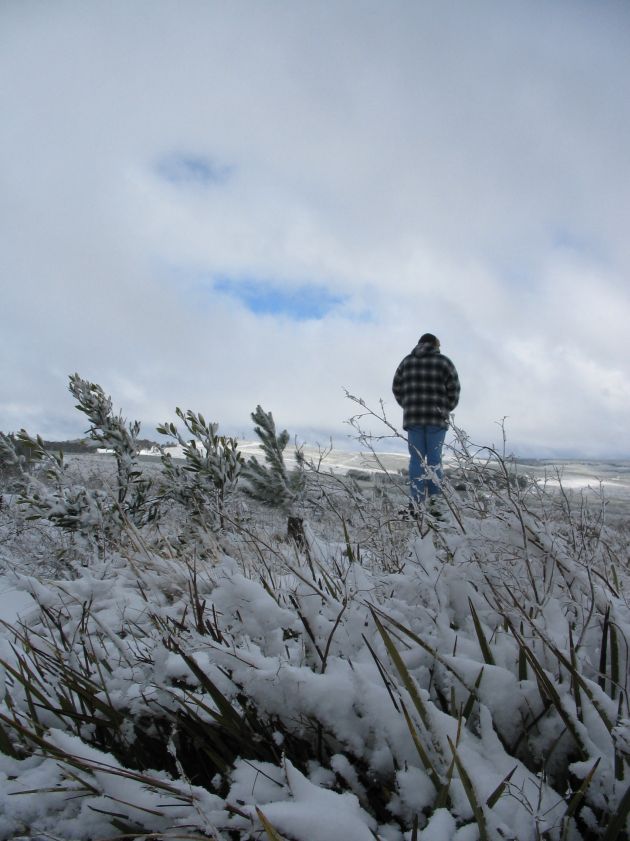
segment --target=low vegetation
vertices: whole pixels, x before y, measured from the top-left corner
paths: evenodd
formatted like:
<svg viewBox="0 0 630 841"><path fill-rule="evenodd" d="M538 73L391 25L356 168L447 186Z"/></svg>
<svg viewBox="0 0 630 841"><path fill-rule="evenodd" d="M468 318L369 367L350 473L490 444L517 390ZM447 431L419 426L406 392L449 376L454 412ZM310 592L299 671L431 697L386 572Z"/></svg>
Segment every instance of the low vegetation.
<svg viewBox="0 0 630 841"><path fill-rule="evenodd" d="M295 471L284 460L289 438L259 406L253 415L266 463L247 461L234 442L201 415L177 410L183 429L164 423L159 432L184 446L184 460L176 463L166 451L153 469L137 462L139 425L124 421L100 387L74 376L69 387L90 422L90 438L115 450L114 461L64 457L25 432L1 439L6 491L0 517L2 574L33 597L32 607L4 629L0 670L0 838L49 837L64 839L285 839L289 841L418 841L627 839L630 804L628 536L619 523L608 523L604 498L593 503L515 477L510 461L492 449L474 448L460 432L455 445L456 472L445 488L446 518L400 519L405 492L399 476L375 485L361 476L333 476L295 452ZM300 532L287 534L287 518L299 518ZM367 445L359 415L352 422ZM386 434L396 434L381 415Z"/></svg>

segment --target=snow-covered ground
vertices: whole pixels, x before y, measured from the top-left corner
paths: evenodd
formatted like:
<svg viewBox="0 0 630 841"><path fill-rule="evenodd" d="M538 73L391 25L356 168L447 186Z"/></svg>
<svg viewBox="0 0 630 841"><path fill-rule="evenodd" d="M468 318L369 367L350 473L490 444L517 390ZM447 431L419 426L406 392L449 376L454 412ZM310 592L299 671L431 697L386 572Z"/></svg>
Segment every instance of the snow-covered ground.
<svg viewBox="0 0 630 841"><path fill-rule="evenodd" d="M348 482L347 470L379 471L378 461L348 453L334 455L321 473L312 474L299 514L305 518L305 544L287 539L285 514L264 508L237 492L226 501L224 529L203 529L194 510L170 501L158 524L128 525L104 542L100 532L69 533L42 519L29 520L11 497L0 510L0 610L6 625L0 648L0 838L86 839L129 837L312 841L506 841L627 838L630 770L628 531L621 517L610 523L595 491L599 484L623 512L629 477L618 465L596 477L587 464L560 465L566 494L484 480L478 464L456 464L466 489L449 492L442 518L402 519L396 512L404 498L400 483ZM70 459L74 480L89 489L113 488L113 458L88 456ZM549 489L558 478L553 465L539 463L522 468L548 478ZM391 473L407 463L404 455L388 454L382 459ZM143 462L154 475L159 462Z"/></svg>
<svg viewBox="0 0 630 841"><path fill-rule="evenodd" d="M408 455L402 452L382 452L376 453L357 450L352 451L326 447L319 447L304 445L301 449L306 459L311 462L321 464L322 469L344 474L351 470L359 470L372 473L390 471L395 473L408 466ZM245 458L255 456L260 460L264 458L262 447L259 442L253 441L239 440L238 445ZM168 447L168 452L176 459L183 459L183 446L177 444ZM295 467L295 460L292 454L293 450L288 447L286 461L288 467ZM151 459L159 456L159 452L153 451L141 451L141 456Z"/></svg>
<svg viewBox="0 0 630 841"><path fill-rule="evenodd" d="M22 586L11 582L10 577L6 574L0 577L0 619L6 622L13 623L22 616L26 614L36 605L29 593L24 590Z"/></svg>
<svg viewBox="0 0 630 841"><path fill-rule="evenodd" d="M610 460L593 460L589 461L569 460L554 461L549 460L519 462L520 470L533 476L546 483L549 487L563 487L569 489L591 488L596 489L603 488L610 499L625 499L630 496L630 461Z"/></svg>

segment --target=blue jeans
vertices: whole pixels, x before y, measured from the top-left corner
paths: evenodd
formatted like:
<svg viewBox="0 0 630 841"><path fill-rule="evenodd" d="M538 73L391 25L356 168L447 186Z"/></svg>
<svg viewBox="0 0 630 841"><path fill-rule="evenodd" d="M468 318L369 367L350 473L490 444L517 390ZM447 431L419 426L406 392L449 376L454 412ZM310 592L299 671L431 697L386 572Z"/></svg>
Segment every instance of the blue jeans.
<svg viewBox="0 0 630 841"><path fill-rule="evenodd" d="M419 502L423 500L427 491L429 496L434 496L440 494L440 488L434 479L442 480L443 475L441 464L442 449L447 429L441 427L429 425L430 426L414 426L407 429L410 458L409 470L410 486L410 494L413 502Z"/></svg>

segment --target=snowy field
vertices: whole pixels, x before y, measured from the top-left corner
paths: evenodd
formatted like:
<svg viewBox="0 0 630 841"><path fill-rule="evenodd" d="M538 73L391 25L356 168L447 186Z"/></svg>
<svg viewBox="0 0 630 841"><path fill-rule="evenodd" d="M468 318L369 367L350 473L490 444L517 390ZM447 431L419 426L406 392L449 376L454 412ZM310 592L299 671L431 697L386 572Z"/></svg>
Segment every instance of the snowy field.
<svg viewBox="0 0 630 841"><path fill-rule="evenodd" d="M537 479L551 487L563 486L568 489L598 489L602 486L611 500L630 498L630 460L586 460L514 459L513 463L518 473ZM324 448L305 445L303 449L304 454L308 461L320 463L322 469L344 474L351 470L356 470L377 473L386 471L396 473L407 468L409 459L406 452L347 450L333 448L330 453ZM254 441L238 441L244 454L261 456L261 445ZM456 465L458 459L446 451L444 461L447 467ZM181 445L170 448L174 458L183 458ZM152 457L147 453L143 453L148 458ZM290 457L286 463L292 463Z"/></svg>
<svg viewBox="0 0 630 841"><path fill-rule="evenodd" d="M562 484L565 489L577 489L588 488L597 490L601 486L611 500L624 500L630 498L630 461L612 460L608 461L596 460L587 461L569 460L554 461L550 460L525 460L518 463L520 470L545 482L551 487L558 487Z"/></svg>
<svg viewBox="0 0 630 841"><path fill-rule="evenodd" d="M311 471L290 511L266 507L235 485L222 503L194 470L164 478L159 458L142 458L140 468L153 483L141 506L122 498L113 456L72 456L56 485L40 473L29 507L6 491L0 511L0 661L0 838L108 839L119 838L320 841L445 841L627 838L630 803L630 712L628 708L628 643L630 635L628 512L630 467L627 463L533 462L504 466L454 455L447 464L446 506L440 519L424 513L416 520L402 519L406 455L333 453ZM303 540L287 537L287 514L303 519ZM255 445L241 445L247 458Z"/></svg>

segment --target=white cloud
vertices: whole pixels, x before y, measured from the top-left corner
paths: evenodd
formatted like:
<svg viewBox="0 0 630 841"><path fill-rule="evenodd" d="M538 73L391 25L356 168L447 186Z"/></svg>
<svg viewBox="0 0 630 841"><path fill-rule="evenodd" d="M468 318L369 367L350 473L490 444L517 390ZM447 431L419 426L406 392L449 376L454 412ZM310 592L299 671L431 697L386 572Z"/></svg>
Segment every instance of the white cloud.
<svg viewBox="0 0 630 841"><path fill-rule="evenodd" d="M480 440L495 435L494 422L505 415L516 446L560 450L568 444L583 453L628 452L619 432L630 420L628 333L630 252L625 227L629 212L627 142L630 125L629 8L615 2L481 2L473 8L457 3L265 3L39 3L4 3L0 11L0 109L9 116L0 129L0 256L3 281L0 429L28 423L36 431L64 432L81 424L65 391L65 376L75 370L104 386L128 415L159 422L178 405L197 409L233 428L249 430L249 413L259 401L292 429L338 429L351 410L342 397L343 385L373 401L388 395L394 367L424 330L436 332L461 372L464 390L457 420ZM195 279L262 277L288 291L315 284L350 302L318 322L255 316L238 302L195 292ZM23 422L9 406L28 407Z"/></svg>

